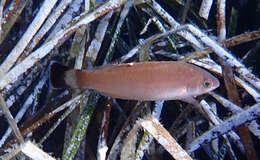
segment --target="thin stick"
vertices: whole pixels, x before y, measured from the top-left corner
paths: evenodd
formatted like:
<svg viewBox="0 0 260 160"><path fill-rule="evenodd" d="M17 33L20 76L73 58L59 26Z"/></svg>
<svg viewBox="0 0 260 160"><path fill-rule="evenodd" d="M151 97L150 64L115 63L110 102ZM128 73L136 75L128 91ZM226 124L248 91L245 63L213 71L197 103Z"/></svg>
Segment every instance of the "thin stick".
<svg viewBox="0 0 260 160"><path fill-rule="evenodd" d="M181 24L180 22L181 25L185 24L186 19L188 14L188 12L190 8L190 3L192 3L192 1L190 0L186 0L184 7L184 9L181 19Z"/></svg>
<svg viewBox="0 0 260 160"><path fill-rule="evenodd" d="M0 96L0 106L5 116L8 121L8 122L12 129L16 137L20 143L20 144L24 143L24 141L23 136L22 136L16 123L7 106L3 97L2 96L1 94Z"/></svg>
<svg viewBox="0 0 260 160"><path fill-rule="evenodd" d="M20 147L16 147L16 148L11 150L10 152L5 154L1 156L0 157L1 160L9 160L13 158L18 154L21 152L21 147L19 146Z"/></svg>
<svg viewBox="0 0 260 160"><path fill-rule="evenodd" d="M141 160L143 157L146 150L148 150L149 147L153 140L153 138L151 134L150 135L148 131L145 131L143 136L136 151L136 158L134 159L139 160ZM162 109L164 102L165 101L155 101L155 105L154 109L152 113L152 117L153 116L157 119L159 119L161 114Z"/></svg>
<svg viewBox="0 0 260 160"><path fill-rule="evenodd" d="M33 117L24 123L25 124L21 126L21 131L23 136L25 136L41 126L42 125L47 121L48 121L54 117L56 113L64 109L69 105L73 104L75 99L70 100L72 101L68 101L63 104L53 111L51 113L50 110L51 108L46 105L46 111L44 107L44 109L37 112L34 117ZM68 96L68 91L67 93L66 91L62 93L57 97L66 99L66 96ZM47 112L44 112L45 111ZM46 113L48 114L45 114Z"/></svg>
<svg viewBox="0 0 260 160"><path fill-rule="evenodd" d="M260 31L258 30L259 31L255 31L239 34L241 35L234 36L230 38L223 41L223 42L226 47L230 47L238 45L244 43L255 40L260 38Z"/></svg>
<svg viewBox="0 0 260 160"><path fill-rule="evenodd" d="M37 94L41 91L41 89L46 82L47 80L47 76L44 76L38 83L35 87L34 92L29 95L25 102L21 107L21 108L17 114L16 114L15 118L15 122L18 123L22 118L27 110L31 105L36 98L37 98ZM6 140L10 135L11 131L12 131L10 127L9 126L5 133L2 137L0 141L0 147L4 144Z"/></svg>
<svg viewBox="0 0 260 160"><path fill-rule="evenodd" d="M67 28L69 28L70 25L71 27L71 23L75 17L75 19L78 18L72 15L79 15L77 14L82 12L81 11L82 4L84 0L73 0L70 5L65 12L59 19L55 25L52 27L54 27L51 32L46 39L45 42L47 42L57 35L58 32ZM83 13L88 13L86 12L85 12Z"/></svg>
<svg viewBox="0 0 260 160"><path fill-rule="evenodd" d="M11 152L4 155L0 157L1 160L9 160L13 158L18 154L21 152L25 154L27 156L34 160L55 160L55 159L42 150L37 146L30 141L28 141L24 143L12 150L11 151Z"/></svg>
<svg viewBox="0 0 260 160"><path fill-rule="evenodd" d="M222 120L214 114L212 110L211 109L211 108L205 100L202 100L200 103L203 109L204 113L207 113L205 114L209 116L208 117L215 126L220 124L221 122L222 124ZM232 131L228 133L228 134L232 139L240 150L243 151L244 151L244 149L239 137L235 132ZM222 135L222 136L224 139L227 145L227 148L231 157L231 159L235 159L235 155L233 149L232 151L231 145L229 141L227 136L226 135Z"/></svg>
<svg viewBox="0 0 260 160"><path fill-rule="evenodd" d="M106 103L106 108L104 112L101 127L101 131L100 135L98 139L97 152L97 160L105 160L108 149L107 141L108 137L108 132L110 121L111 109L113 101L113 99L111 98L109 98Z"/></svg>
<svg viewBox="0 0 260 160"><path fill-rule="evenodd" d="M235 114L239 113L243 111L243 109L221 96L215 93L211 92L212 93L208 93L213 97L226 108L234 114ZM256 122L258 121L253 121L248 124L245 125L249 128L249 129L256 137L260 137L260 127L258 123Z"/></svg>
<svg viewBox="0 0 260 160"><path fill-rule="evenodd" d="M71 100L70 100L50 113L48 114L55 114L65 109L66 108L68 108L62 115L54 124L41 139L39 142L39 144L42 144L51 134L65 118L70 114L81 101L80 99L84 98L85 96L85 94L81 94L77 96Z"/></svg>
<svg viewBox="0 0 260 160"><path fill-rule="evenodd" d="M111 11L103 18L102 19L99 24L95 33L95 37L94 38L91 42L90 46L88 48L87 52L85 54L87 59L94 63L95 62L99 51L101 47L101 45L104 39L107 28L109 24L109 21L112 16L114 12L112 11ZM106 63L106 58L105 61ZM109 54L109 51L108 52Z"/></svg>
<svg viewBox="0 0 260 160"><path fill-rule="evenodd" d="M235 84L234 77L234 75L232 71L232 68L228 65L221 59L220 59L222 67L223 73L224 82L227 93L227 95L230 101L231 101L242 108L242 105L237 88ZM246 154L247 159L257 159L256 152L253 146L253 142L249 131L247 127L244 125L242 125L238 127L238 133L242 141L245 148Z"/></svg>
<svg viewBox="0 0 260 160"><path fill-rule="evenodd" d="M3 22L6 22L2 24L2 28L3 32L1 33L0 34L0 44L1 44L8 34L12 27L15 23L17 19L20 15L25 7L29 0L13 0L9 6L10 7L6 8L7 12L4 16L3 18Z"/></svg>
<svg viewBox="0 0 260 160"><path fill-rule="evenodd" d="M131 50L125 55L121 57L119 61L122 63L126 61L128 59L132 57L136 54L138 53L138 51L144 47L149 46L156 40L160 38L163 38L169 36L170 34L177 33L177 32L185 29L187 27L183 26L180 26L174 29L172 29L166 32L158 34L156 34L146 39Z"/></svg>
<svg viewBox="0 0 260 160"><path fill-rule="evenodd" d="M9 93L13 93L6 99L6 103L8 107L11 107L19 98L22 95L27 91L30 86L32 86L34 81L35 81L35 77L39 76L40 75L40 71L42 68L42 66L45 66L47 61L48 60L43 60L45 61L41 64L37 65L33 68L32 69L28 75L27 73L26 80L20 81L20 82L13 85L8 88L9 89L5 88L5 89L2 93L3 95L7 95ZM15 91L11 91L11 89L14 89L15 87ZM0 116L2 113L2 111L0 111Z"/></svg>
<svg viewBox="0 0 260 160"><path fill-rule="evenodd" d="M0 76L2 76L7 72L8 72L10 68L14 65L18 58L22 53L32 38L41 26L42 24L48 16L55 4L56 4L57 0L45 0L40 9L38 13L30 25L27 30L17 44L12 50L11 52L2 64L1 63L0 70Z"/></svg>
<svg viewBox="0 0 260 160"><path fill-rule="evenodd" d="M251 31L253 32L243 33L241 34L230 38L225 40L222 42L225 47L231 47L244 43L255 40L260 38L260 31ZM186 62L192 59L197 58L203 57L205 54L205 56L214 51L210 48L205 48L205 49L198 51L193 52L188 54L188 56L185 56L183 60L182 58L182 61L186 61Z"/></svg>
<svg viewBox="0 0 260 160"><path fill-rule="evenodd" d="M105 64L109 63L111 60L113 56L113 52L115 47L115 43L116 43L118 39L118 35L119 35L123 25L123 22L125 22L125 19L129 12L129 11L133 4L133 0L129 0L124 6L120 14L120 18L118 22L111 42L105 58L104 63Z"/></svg>
<svg viewBox="0 0 260 160"><path fill-rule="evenodd" d="M130 130L131 130L136 121L140 115L142 113L140 113L145 107L145 105L143 103L139 102L137 102L136 106L132 110L130 115L126 121L125 121L123 126L119 133L115 139L113 144L111 148L107 159L109 160L113 160L117 158L118 154L120 154L123 144L123 139L125 139L125 138Z"/></svg>
<svg viewBox="0 0 260 160"><path fill-rule="evenodd" d="M39 160L55 160L55 159L42 150L34 144L31 142L29 141L25 143L22 146L21 151L26 155L32 159Z"/></svg>
<svg viewBox="0 0 260 160"><path fill-rule="evenodd" d="M80 142L82 141L85 134L90 121L92 115L94 111L94 106L96 105L99 98L99 97L96 93L92 92L89 97L86 105L78 123L76 126L75 130L74 130L70 140L69 141L64 153L62 157L62 160L73 159L77 152L79 148Z"/></svg>
<svg viewBox="0 0 260 160"><path fill-rule="evenodd" d="M173 29L175 29L181 26L180 25L168 12L167 12L154 0L147 0L148 3L156 12L157 13L165 20L170 24ZM203 48L202 44L191 34L190 33L185 31L180 31L182 32L178 32L178 36L179 35L188 41L196 47L194 48Z"/></svg>
<svg viewBox="0 0 260 160"><path fill-rule="evenodd" d="M190 153L198 149L203 143L212 141L214 139L232 130L233 128L252 120L253 120L259 117L260 113L260 103L257 103L248 109L238 114L233 116L228 119L217 125L213 128L203 134L194 140L187 149L187 152Z"/></svg>
<svg viewBox="0 0 260 160"><path fill-rule="evenodd" d="M59 4L55 9L53 12L48 18L41 28L33 38L31 42L28 47L24 50L26 50L26 54L30 53L35 47L44 36L50 29L61 15L71 3L72 0L62 0Z"/></svg>
<svg viewBox="0 0 260 160"><path fill-rule="evenodd" d="M2 29L2 23L3 13L3 9L5 5L6 1L7 0L0 0L0 35L1 37ZM0 39L1 39L1 38L0 37Z"/></svg>
<svg viewBox="0 0 260 160"><path fill-rule="evenodd" d="M207 20L209 15L210 10L213 2L213 0L203 0L200 7L199 14L201 17Z"/></svg>
<svg viewBox="0 0 260 160"><path fill-rule="evenodd" d="M224 39L225 40L226 38L226 28L225 24L226 26L225 17L225 6L226 0L218 0L217 5L218 12L217 21L217 26L218 38L218 42L222 43Z"/></svg>
<svg viewBox="0 0 260 160"><path fill-rule="evenodd" d="M187 153L177 142L169 133L160 123L156 118L152 117L145 119L140 121L140 125L146 130L162 145L171 155L171 156L177 160L192 160L192 159Z"/></svg>

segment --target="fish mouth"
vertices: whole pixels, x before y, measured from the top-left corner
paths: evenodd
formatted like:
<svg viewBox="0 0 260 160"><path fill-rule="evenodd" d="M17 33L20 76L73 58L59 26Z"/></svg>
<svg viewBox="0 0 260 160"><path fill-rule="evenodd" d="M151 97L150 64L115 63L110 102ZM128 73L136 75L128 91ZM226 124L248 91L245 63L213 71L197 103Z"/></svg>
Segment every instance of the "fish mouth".
<svg viewBox="0 0 260 160"><path fill-rule="evenodd" d="M213 90L219 87L220 85L220 83L218 79L214 77L213 82L212 90Z"/></svg>

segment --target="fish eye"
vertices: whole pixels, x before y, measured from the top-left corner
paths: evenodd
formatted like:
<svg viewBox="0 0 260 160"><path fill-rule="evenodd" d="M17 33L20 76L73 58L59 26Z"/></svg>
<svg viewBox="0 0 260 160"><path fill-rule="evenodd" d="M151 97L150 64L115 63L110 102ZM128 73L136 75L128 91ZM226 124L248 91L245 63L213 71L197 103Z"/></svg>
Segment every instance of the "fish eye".
<svg viewBox="0 0 260 160"><path fill-rule="evenodd" d="M208 88L212 85L211 84L209 81L205 81L204 83L204 87L207 88Z"/></svg>

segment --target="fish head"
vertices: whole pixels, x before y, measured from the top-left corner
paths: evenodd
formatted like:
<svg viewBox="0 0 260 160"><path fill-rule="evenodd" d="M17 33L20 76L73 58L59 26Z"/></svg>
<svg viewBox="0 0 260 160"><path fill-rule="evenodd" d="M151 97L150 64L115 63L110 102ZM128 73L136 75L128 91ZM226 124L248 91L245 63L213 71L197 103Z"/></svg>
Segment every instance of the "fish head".
<svg viewBox="0 0 260 160"><path fill-rule="evenodd" d="M192 95L195 96L210 92L211 91L219 87L220 84L218 79L212 75L208 72L202 69L200 69L196 75L189 80L193 81L187 87L187 92Z"/></svg>

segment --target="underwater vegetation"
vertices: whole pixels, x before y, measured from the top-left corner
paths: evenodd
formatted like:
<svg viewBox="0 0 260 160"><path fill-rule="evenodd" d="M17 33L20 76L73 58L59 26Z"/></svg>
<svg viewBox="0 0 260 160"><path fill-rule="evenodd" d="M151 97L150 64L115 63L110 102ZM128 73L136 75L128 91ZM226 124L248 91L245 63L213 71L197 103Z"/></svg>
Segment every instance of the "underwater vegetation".
<svg viewBox="0 0 260 160"><path fill-rule="evenodd" d="M260 0L215 0L202 0L198 1L184 0L69 0L0 0L0 159L68 159L115 160L119 159L144 160L170 159L183 160L197 159L252 160L260 159L260 128L259 124L260 108L260 40Z"/></svg>

